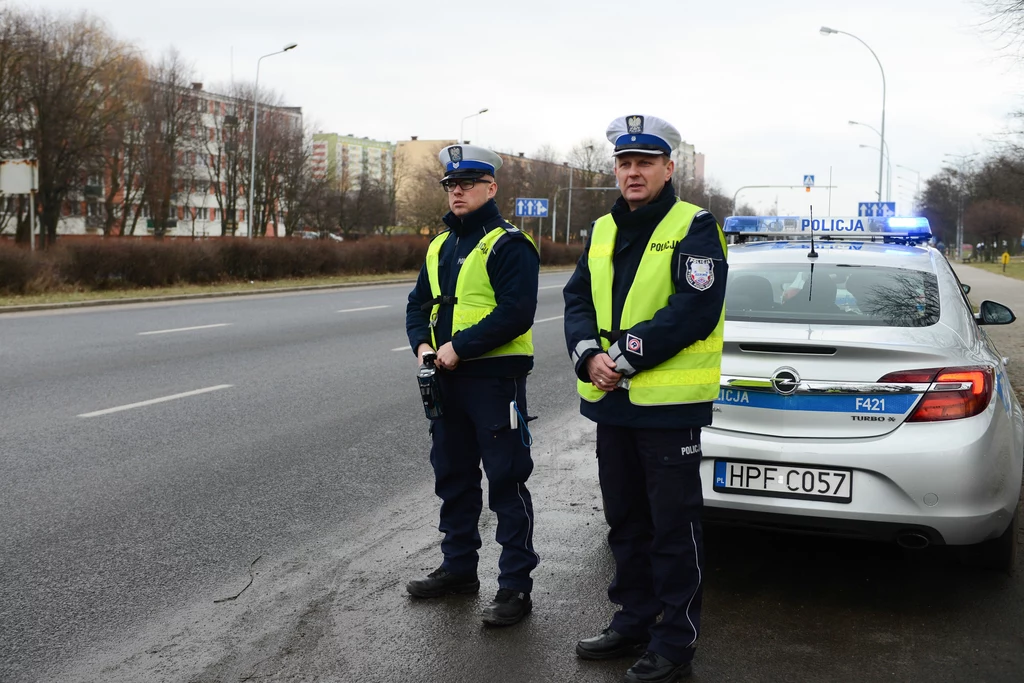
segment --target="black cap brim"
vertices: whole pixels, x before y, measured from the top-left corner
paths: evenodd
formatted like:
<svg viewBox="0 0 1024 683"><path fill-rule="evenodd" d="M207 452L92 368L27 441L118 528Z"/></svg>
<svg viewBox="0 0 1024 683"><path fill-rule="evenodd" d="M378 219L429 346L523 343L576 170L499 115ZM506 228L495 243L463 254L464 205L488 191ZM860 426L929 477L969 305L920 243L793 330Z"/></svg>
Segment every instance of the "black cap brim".
<svg viewBox="0 0 1024 683"><path fill-rule="evenodd" d="M486 171L479 169L456 169L446 174L441 180L441 182L452 179L478 179L491 174Z"/></svg>

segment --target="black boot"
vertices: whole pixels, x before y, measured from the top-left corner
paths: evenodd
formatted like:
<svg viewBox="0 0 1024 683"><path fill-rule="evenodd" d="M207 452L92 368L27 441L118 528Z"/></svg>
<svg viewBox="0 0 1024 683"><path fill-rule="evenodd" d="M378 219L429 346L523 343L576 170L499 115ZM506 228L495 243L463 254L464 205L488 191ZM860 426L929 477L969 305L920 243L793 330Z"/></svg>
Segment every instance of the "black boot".
<svg viewBox="0 0 1024 683"><path fill-rule="evenodd" d="M494 599L482 612L482 619L485 624L496 626L507 626L517 623L532 610L532 602L529 594L515 591L510 589L499 589Z"/></svg>
<svg viewBox="0 0 1024 683"><path fill-rule="evenodd" d="M679 679L690 676L692 672L691 662L677 664L649 650L627 671L623 681L627 683L676 683Z"/></svg>
<svg viewBox="0 0 1024 683"><path fill-rule="evenodd" d="M440 567L425 578L411 581L406 586L407 590L413 597L422 598L432 598L452 594L463 594L478 593L480 584L476 575L458 575L452 574Z"/></svg>
<svg viewBox="0 0 1024 683"><path fill-rule="evenodd" d="M618 633L609 627L605 629L597 636L581 640L576 644L576 653L579 658L590 660L600 660L611 659L629 656L633 657L642 654L646 648L648 641L628 638Z"/></svg>

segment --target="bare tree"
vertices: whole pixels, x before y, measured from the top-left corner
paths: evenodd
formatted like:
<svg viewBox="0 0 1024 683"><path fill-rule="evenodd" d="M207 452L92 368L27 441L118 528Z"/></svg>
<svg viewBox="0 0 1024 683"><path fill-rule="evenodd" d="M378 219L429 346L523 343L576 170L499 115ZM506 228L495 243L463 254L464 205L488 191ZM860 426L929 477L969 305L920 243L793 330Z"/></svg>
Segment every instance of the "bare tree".
<svg viewBox="0 0 1024 683"><path fill-rule="evenodd" d="M26 34L18 41L24 57L17 71L23 111L17 118L20 128L19 137L31 142L39 164L40 221L45 245L55 240L63 203L84 187L86 169L93 167L102 156L109 130L123 115L122 104L128 100L119 93L131 87L134 70L127 67L135 57L133 49L113 38L98 19L85 15L73 20L56 19L44 13L28 16Z"/></svg>
<svg viewBox="0 0 1024 683"><path fill-rule="evenodd" d="M280 204L286 236L290 236L296 229L300 229L307 219L306 208L316 190L311 164L312 144L312 133L308 130L301 134L300 144L290 144L283 150L282 177L283 181Z"/></svg>
<svg viewBox="0 0 1024 683"><path fill-rule="evenodd" d="M441 219L449 210L446 194L439 184L440 177L439 168L434 160L444 145L439 142L429 153L424 155L425 161L408 169L404 184L406 190L402 193L399 209L403 224L418 231L426 229L430 234L436 234L444 228Z"/></svg>
<svg viewBox="0 0 1024 683"><path fill-rule="evenodd" d="M993 251L999 248L1004 241L1009 243L1017 240L1024 231L1024 209L1014 205L991 199L986 199L972 205L965 214L965 230L975 239L981 240L988 245L994 245Z"/></svg>
<svg viewBox="0 0 1024 683"><path fill-rule="evenodd" d="M174 219L172 200L176 199L185 177L194 178L194 168L197 163L196 129L201 123L198 101L190 85L193 80L193 68L185 63L173 47L150 70L143 114L145 122L144 141L144 182L143 199L149 207L154 223L154 235L159 238Z"/></svg>
<svg viewBox="0 0 1024 683"><path fill-rule="evenodd" d="M146 81L146 67L140 58L125 63L125 67L133 70L130 80L120 96L126 99L119 107L121 116L111 120L107 132L99 173L104 180L102 226L104 236L115 234L125 235L127 222L137 204L143 188L142 176L143 148L144 104L149 87Z"/></svg>

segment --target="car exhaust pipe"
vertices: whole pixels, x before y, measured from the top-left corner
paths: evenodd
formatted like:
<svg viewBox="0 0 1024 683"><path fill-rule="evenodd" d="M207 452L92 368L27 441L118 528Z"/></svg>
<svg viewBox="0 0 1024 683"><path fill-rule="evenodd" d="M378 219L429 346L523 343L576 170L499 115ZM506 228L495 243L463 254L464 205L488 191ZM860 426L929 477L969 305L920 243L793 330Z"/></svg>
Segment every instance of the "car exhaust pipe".
<svg viewBox="0 0 1024 683"><path fill-rule="evenodd" d="M904 548L917 550L926 548L930 543L929 539L925 535L918 532L902 532L897 537L897 542L900 547Z"/></svg>

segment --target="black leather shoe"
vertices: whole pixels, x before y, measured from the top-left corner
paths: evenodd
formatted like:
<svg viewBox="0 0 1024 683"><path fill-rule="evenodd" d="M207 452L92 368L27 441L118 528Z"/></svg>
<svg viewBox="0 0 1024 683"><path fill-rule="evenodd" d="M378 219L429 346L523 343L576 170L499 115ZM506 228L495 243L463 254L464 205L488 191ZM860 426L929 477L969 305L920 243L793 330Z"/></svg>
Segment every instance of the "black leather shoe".
<svg viewBox="0 0 1024 683"><path fill-rule="evenodd" d="M627 683L674 683L680 679L691 675L692 667L690 661L679 664L673 662L653 652L647 651L627 672L623 680Z"/></svg>
<svg viewBox="0 0 1024 683"><path fill-rule="evenodd" d="M426 578L411 581L406 585L407 590L413 597L422 598L430 598L439 597L450 594L463 594L478 593L480 585L476 575L456 575L440 568L429 574Z"/></svg>
<svg viewBox="0 0 1024 683"><path fill-rule="evenodd" d="M629 656L636 656L644 652L648 642L625 637L609 627L605 629L597 636L578 641L576 648L576 653L579 658L590 660L600 660L611 659Z"/></svg>
<svg viewBox="0 0 1024 683"><path fill-rule="evenodd" d="M494 599L482 612L482 619L485 624L496 626L507 626L517 623L532 610L532 602L529 594L515 591L510 589L499 589Z"/></svg>

